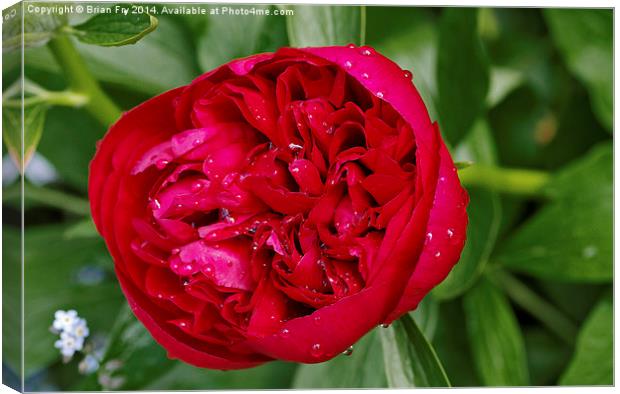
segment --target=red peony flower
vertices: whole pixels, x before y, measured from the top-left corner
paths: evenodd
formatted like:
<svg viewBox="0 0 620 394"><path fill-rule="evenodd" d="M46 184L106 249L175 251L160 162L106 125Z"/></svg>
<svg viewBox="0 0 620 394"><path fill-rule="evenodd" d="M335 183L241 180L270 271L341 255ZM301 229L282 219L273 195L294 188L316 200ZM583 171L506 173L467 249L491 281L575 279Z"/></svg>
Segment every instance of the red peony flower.
<svg viewBox="0 0 620 394"><path fill-rule="evenodd" d="M89 191L93 218L114 259L117 276L133 312L171 356L200 367L230 369L251 367L274 359L311 363L325 361L346 350L368 331L416 308L421 299L446 276L459 258L465 240L468 196L461 186L452 160L411 79L411 74L370 48L349 46L281 50L233 61L197 78L189 85L164 93L127 112L106 134L91 164Z"/></svg>

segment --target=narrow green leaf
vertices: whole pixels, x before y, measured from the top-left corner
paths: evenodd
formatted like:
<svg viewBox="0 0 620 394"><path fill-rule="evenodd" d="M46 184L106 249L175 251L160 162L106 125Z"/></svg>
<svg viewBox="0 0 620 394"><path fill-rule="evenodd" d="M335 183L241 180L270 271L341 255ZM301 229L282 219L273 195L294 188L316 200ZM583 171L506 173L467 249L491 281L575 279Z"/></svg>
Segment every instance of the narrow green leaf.
<svg viewBox="0 0 620 394"><path fill-rule="evenodd" d="M98 237L99 235L92 219L89 216L89 218L81 220L70 226L65 230L63 234L64 238L69 240L77 238L85 238Z"/></svg>
<svg viewBox="0 0 620 394"><path fill-rule="evenodd" d="M486 278L482 278L477 284L466 293L463 300L465 312L467 333L478 374L484 385L493 386L523 386L529 384L526 355L523 337L513 310L505 295Z"/></svg>
<svg viewBox="0 0 620 394"><path fill-rule="evenodd" d="M272 52L287 44L286 37L286 19L279 16L263 15L217 15L209 17L204 33L199 36L197 49L198 61L202 70L207 71L226 63L234 59L262 52ZM254 5L258 12L273 13L275 7L270 5ZM232 10L236 6L231 6Z"/></svg>
<svg viewBox="0 0 620 394"><path fill-rule="evenodd" d="M489 69L488 60L484 52L477 28L477 10L472 8L445 8L443 12L440 23L439 45L437 67L440 123L445 136L451 144L456 144L466 135L485 106L489 81Z"/></svg>
<svg viewBox="0 0 620 394"><path fill-rule="evenodd" d="M44 103L38 103L29 105L23 107L23 152L24 156L22 159L22 108L14 108L3 106L2 113L3 137L8 150L18 169L23 172L22 163L26 167L29 160L36 149L42 135L48 106Z"/></svg>
<svg viewBox="0 0 620 394"><path fill-rule="evenodd" d="M575 353L569 366L560 379L560 384L565 385L613 385L613 350L614 346L613 315L613 303L611 294L606 294L599 302L583 324L577 340Z"/></svg>
<svg viewBox="0 0 620 394"><path fill-rule="evenodd" d="M469 187L468 191L470 198L470 202L467 208L469 222L467 229L467 239L459 261L444 281L433 290L432 294L439 299L443 300L456 297L460 295L473 285L482 272L487 262L489 256L495 244L501 223L502 211L499 195L495 192L480 188ZM455 156L458 160L493 165L497 162L494 142L486 121L478 121L466 138L456 149Z"/></svg>
<svg viewBox="0 0 620 394"><path fill-rule="evenodd" d="M381 330L381 337L386 373L389 386L402 388L421 387L450 387L450 383L442 365L435 351L411 316L406 314L386 329Z"/></svg>
<svg viewBox="0 0 620 394"><path fill-rule="evenodd" d="M607 143L594 148L585 156L555 175L545 188L545 192L552 200L544 206L501 245L496 259L510 269L545 279L576 282L610 282L613 278L613 154L611 145Z"/></svg>
<svg viewBox="0 0 620 394"><path fill-rule="evenodd" d="M439 317L436 332L432 343L444 367L452 385L455 387L463 387L482 386L478 378L475 369L468 339L465 330L465 318L462 305L462 299L457 299L445 301L440 304Z"/></svg>
<svg viewBox="0 0 620 394"><path fill-rule="evenodd" d="M22 12L23 3L19 3L4 10L3 11L2 36L2 46L3 52L13 51L22 47L22 38L24 47L31 47L43 45L53 37L59 27L64 26L67 22L67 18L66 14L57 12L46 13ZM42 7L48 9L52 7L62 7L62 4L52 3L29 2L26 6L33 7ZM23 35L22 32L22 15L23 17Z"/></svg>
<svg viewBox="0 0 620 394"><path fill-rule="evenodd" d="M146 35L156 29L158 22L157 18L147 13L132 13L129 5L116 6L122 8L112 13L101 13L94 16L83 23L72 27L67 30L69 33L73 34L83 43L102 46L121 46L130 44L134 44Z"/></svg>
<svg viewBox="0 0 620 394"><path fill-rule="evenodd" d="M430 341L432 340L435 334L439 320L439 303L433 295L429 294L422 300L414 311L410 312L410 314L426 338Z"/></svg>
<svg viewBox="0 0 620 394"><path fill-rule="evenodd" d="M287 27L289 42L292 47L344 45L351 43L362 45L364 40L365 20L365 8L361 6L294 5L285 7L293 11L295 15L287 15Z"/></svg>
<svg viewBox="0 0 620 394"><path fill-rule="evenodd" d="M488 107L492 107L496 105L500 102L526 80L523 75L519 70L509 68L493 67L490 73L490 85L487 97L487 103Z"/></svg>
<svg viewBox="0 0 620 394"><path fill-rule="evenodd" d="M613 9L584 9L550 8L543 11L550 29L552 37L556 44L568 67L587 87L594 110L601 123L611 132L613 124Z"/></svg>
<svg viewBox="0 0 620 394"><path fill-rule="evenodd" d="M383 388L387 387L386 377L384 371L383 359L380 355L381 345L377 329L367 334L354 345L351 355L340 355L329 361L317 364L306 364L300 365L295 376L292 387L298 389L311 389L322 388L326 389L343 388Z"/></svg>

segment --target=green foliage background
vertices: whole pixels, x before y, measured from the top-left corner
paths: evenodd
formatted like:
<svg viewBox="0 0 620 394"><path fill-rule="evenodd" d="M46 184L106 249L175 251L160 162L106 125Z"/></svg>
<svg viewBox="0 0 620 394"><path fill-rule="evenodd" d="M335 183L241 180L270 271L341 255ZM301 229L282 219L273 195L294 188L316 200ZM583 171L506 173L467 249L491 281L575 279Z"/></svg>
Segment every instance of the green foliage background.
<svg viewBox="0 0 620 394"><path fill-rule="evenodd" d="M49 92L67 87L66 69L57 63L46 43L57 34L77 34L74 44L89 70L115 104L125 110L165 90L189 83L196 76L232 59L285 46L330 45L364 41L409 70L433 117L437 119L456 160L475 163L461 172L470 193L468 240L460 263L408 318L388 328L378 328L355 344L353 353L316 366L275 362L250 370L228 372L201 370L167 358L165 353L126 309L105 247L89 222L86 195L88 164L106 127L74 97L68 104L46 101L25 111L34 135L25 142L49 160L61 177L54 183L41 188L25 182L25 354L23 374L27 390L100 390L102 378L117 378L117 389L242 389L437 386L612 385L613 346L612 135L612 10L514 9L295 6L295 16L227 16L156 15L156 27L151 19L119 20L117 31L107 31L111 21L102 16L87 21L69 14L80 34L61 30L66 20L45 20L35 24L30 47L24 50L26 79ZM15 382L20 376L19 342L19 186L16 182L3 188L4 382ZM48 328L57 309L75 309L88 320L92 335L107 343L104 364L98 373L86 376L78 374L77 359L63 365ZM4 154L15 142L8 133L20 124L5 99L8 87L19 78L21 53L13 41L4 41L3 98ZM476 168L499 169L507 167L525 170L510 177ZM540 188L532 188L533 177L545 180ZM4 35L14 34L5 22Z"/></svg>

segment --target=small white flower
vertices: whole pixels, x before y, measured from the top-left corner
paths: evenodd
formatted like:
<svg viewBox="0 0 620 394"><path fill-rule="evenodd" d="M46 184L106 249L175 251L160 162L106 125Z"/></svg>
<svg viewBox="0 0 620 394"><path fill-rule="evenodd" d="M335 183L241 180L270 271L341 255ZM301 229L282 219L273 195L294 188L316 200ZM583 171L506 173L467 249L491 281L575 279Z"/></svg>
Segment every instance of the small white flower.
<svg viewBox="0 0 620 394"><path fill-rule="evenodd" d="M54 329L62 331L67 330L72 330L78 318L76 310L62 311L64 310L57 310L54 315L55 319L52 325Z"/></svg>
<svg viewBox="0 0 620 394"><path fill-rule="evenodd" d="M75 323L70 332L75 336L73 337L84 339L89 336L89 329L87 325L86 320L82 318L78 318Z"/></svg>
<svg viewBox="0 0 620 394"><path fill-rule="evenodd" d="M62 355L67 358L71 358L76 351L81 349L83 345L83 339L77 340L74 336L66 332L60 334L60 339L55 342L55 347L59 349Z"/></svg>
<svg viewBox="0 0 620 394"><path fill-rule="evenodd" d="M95 356L88 354L90 355L86 355L84 359L79 363L78 368L80 373L85 374L89 374L94 372L98 370L100 364L96 357L93 357Z"/></svg>

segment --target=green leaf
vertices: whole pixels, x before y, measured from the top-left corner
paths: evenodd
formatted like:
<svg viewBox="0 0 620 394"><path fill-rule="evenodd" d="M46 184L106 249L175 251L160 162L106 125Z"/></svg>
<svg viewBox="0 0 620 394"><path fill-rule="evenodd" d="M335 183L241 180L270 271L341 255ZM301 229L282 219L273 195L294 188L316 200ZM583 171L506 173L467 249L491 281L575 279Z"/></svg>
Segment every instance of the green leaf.
<svg viewBox="0 0 620 394"><path fill-rule="evenodd" d="M437 105L436 101L437 93L436 79L437 49L438 34L436 24L436 19L430 11L421 8L369 7L368 12L368 44L373 46L377 50L397 63L404 69L411 70L413 75L413 81L416 88L420 93L432 119L437 119ZM396 19L408 28L397 31L390 35L385 33L386 27Z"/></svg>
<svg viewBox="0 0 620 394"><path fill-rule="evenodd" d="M497 67L492 67L490 74L490 87L488 92L487 101L488 107L493 107L503 100L509 93L524 82L524 76L520 71L509 68Z"/></svg>
<svg viewBox="0 0 620 394"><path fill-rule="evenodd" d="M566 366L571 354L571 350L568 345L540 326L524 327L524 336L527 352L528 364L528 368L531 378L531 384L537 386L552 385L556 384L557 379L562 371Z"/></svg>
<svg viewBox="0 0 620 394"><path fill-rule="evenodd" d="M599 302L585 321L577 339L576 348L571 363L560 379L560 385L613 385L613 351L614 347L613 314L613 303L611 294L606 294Z"/></svg>
<svg viewBox="0 0 620 394"><path fill-rule="evenodd" d="M489 68L488 61L477 32L477 11L473 8L448 8L443 10L440 25L439 44L437 66L440 123L445 136L451 144L456 144L465 136L483 110L485 106L489 81Z"/></svg>
<svg viewBox="0 0 620 394"><path fill-rule="evenodd" d="M99 81L150 95L159 94L165 91L191 82L200 73L192 55L194 51L184 32L170 17L160 16L158 28L135 44L131 46L111 47L104 47L76 42L76 48L84 58L88 68ZM47 47L30 48L24 53L26 67L61 74L62 72Z"/></svg>
<svg viewBox="0 0 620 394"><path fill-rule="evenodd" d="M568 67L586 86L589 92L594 111L603 125L611 132L613 124L613 9L571 9L551 8L544 10L544 14L555 42Z"/></svg>
<svg viewBox="0 0 620 394"><path fill-rule="evenodd" d="M215 390L219 389L236 390L259 390L266 389L273 390L290 388L298 364L277 361L273 361L251 369L223 371L198 368L178 361L170 370L161 377L149 383L144 389L149 391L156 390Z"/></svg>
<svg viewBox="0 0 620 394"><path fill-rule="evenodd" d="M54 348L54 342L58 337L48 331L54 317L54 312L59 309L74 309L87 320L92 335L108 332L111 323L110 316L114 316L121 303L122 295L113 274L111 272L112 265L102 240L98 238L67 240L62 237L67 226L55 225L28 227L25 232L24 301L25 316L24 331L25 377L61 358L58 349Z"/></svg>
<svg viewBox="0 0 620 394"><path fill-rule="evenodd" d="M209 17L205 32L199 38L197 51L199 64L204 71L210 70L237 58L248 56L257 53L272 52L287 44L285 19L281 17L265 15L261 16L255 15L217 15ZM267 5L263 6L255 5L256 11L273 13L275 7ZM230 6L233 10L235 6Z"/></svg>
<svg viewBox="0 0 620 394"><path fill-rule="evenodd" d="M41 103L37 103L28 105L23 107L23 150L24 156L22 159L22 108L15 108L4 106L2 110L2 121L4 141L11 156L19 169L23 172L22 163L26 167L42 136L48 105Z"/></svg>
<svg viewBox="0 0 620 394"><path fill-rule="evenodd" d="M166 350L153 340L150 334L146 329L134 316L126 303L118 315L111 331L97 375L80 382L74 389L82 391L107 390L138 390L152 381L154 376L160 376L171 369L177 362L168 358Z"/></svg>
<svg viewBox="0 0 620 394"><path fill-rule="evenodd" d="M98 237L99 235L92 219L89 216L89 218L81 220L70 226L64 231L63 235L65 239L86 238L94 237Z"/></svg>
<svg viewBox="0 0 620 394"><path fill-rule="evenodd" d="M450 383L442 365L435 351L411 316L406 314L398 320L393 322L391 326L381 331L381 338L387 379L390 387L450 387Z"/></svg>
<svg viewBox="0 0 620 394"><path fill-rule="evenodd" d="M22 265L21 256L21 235L19 229L4 224L2 235L2 295L3 299L2 306L2 335L3 339L2 344L3 364L5 364L15 373L21 376L22 358L22 340L21 342L23 324L21 290L23 284L21 269Z"/></svg>
<svg viewBox="0 0 620 394"><path fill-rule="evenodd" d="M295 376L292 387L299 389L330 388L381 388L388 387L384 370L383 360L380 355L381 345L377 329L367 334L355 344L353 352L349 356L340 355L329 361L317 364L304 364L300 365Z"/></svg>
<svg viewBox="0 0 620 394"><path fill-rule="evenodd" d="M463 300L465 309L466 327L473 356L479 376L485 386L523 386L529 384L526 355L523 337L513 310L505 295L493 284L487 278L482 278L476 285L466 293Z"/></svg>
<svg viewBox="0 0 620 394"><path fill-rule="evenodd" d="M338 6L316 5L294 5L285 7L295 13L286 17L288 36L290 45L294 47L322 46L343 45L350 43L363 45L365 32L365 6Z"/></svg>
<svg viewBox="0 0 620 394"><path fill-rule="evenodd" d="M3 10L2 37L2 42L3 52L12 51L22 48L22 38L24 47L31 47L44 45L53 37L57 29L67 23L67 16L58 12L44 13L26 12L22 11L23 3L18 3L13 6ZM26 7L42 7L48 9L58 6L63 7L57 3L51 3L29 2ZM23 35L22 32L22 16L23 18Z"/></svg>
<svg viewBox="0 0 620 394"><path fill-rule="evenodd" d="M452 385L456 387L461 387L482 386L479 380L476 373L469 343L465 330L465 319L461 299L460 299L449 300L440 304L440 308L437 329L432 342L440 360L441 360Z"/></svg>
<svg viewBox="0 0 620 394"><path fill-rule="evenodd" d="M461 258L444 281L439 284L432 292L435 297L442 299L454 298L460 295L473 285L482 272L493 249L499 231L502 214L500 199L498 194L481 188L469 188L470 203L467 208L468 220L466 244L461 254ZM456 149L455 156L458 160L467 160L483 164L495 164L497 160L492 135L485 121L478 121L467 137Z"/></svg>
<svg viewBox="0 0 620 394"><path fill-rule="evenodd" d="M102 125L83 110L63 107L52 107L48 112L46 123L46 131L41 138L39 150L47 159L51 161L65 183L69 184L78 190L86 192L88 180L88 165L95 152L96 141L103 136L105 129ZM71 145L67 143L70 139Z"/></svg>
<svg viewBox="0 0 620 394"><path fill-rule="evenodd" d="M129 5L122 6L116 5L121 8L112 13L103 13L95 15L83 23L69 28L68 32L75 35L80 41L87 44L103 46L121 46L130 44L134 44L146 35L156 29L158 25L158 20L153 16L146 13L132 13Z"/></svg>
<svg viewBox="0 0 620 394"><path fill-rule="evenodd" d="M426 338L431 341L435 334L439 318L439 303L433 295L429 294L423 298L415 310L409 313L416 323Z"/></svg>
<svg viewBox="0 0 620 394"><path fill-rule="evenodd" d="M613 279L613 154L611 144L603 144L593 149L584 157L564 169L555 176L545 188L545 192L551 199L500 246L496 259L509 269L545 279L587 283L608 282Z"/></svg>

